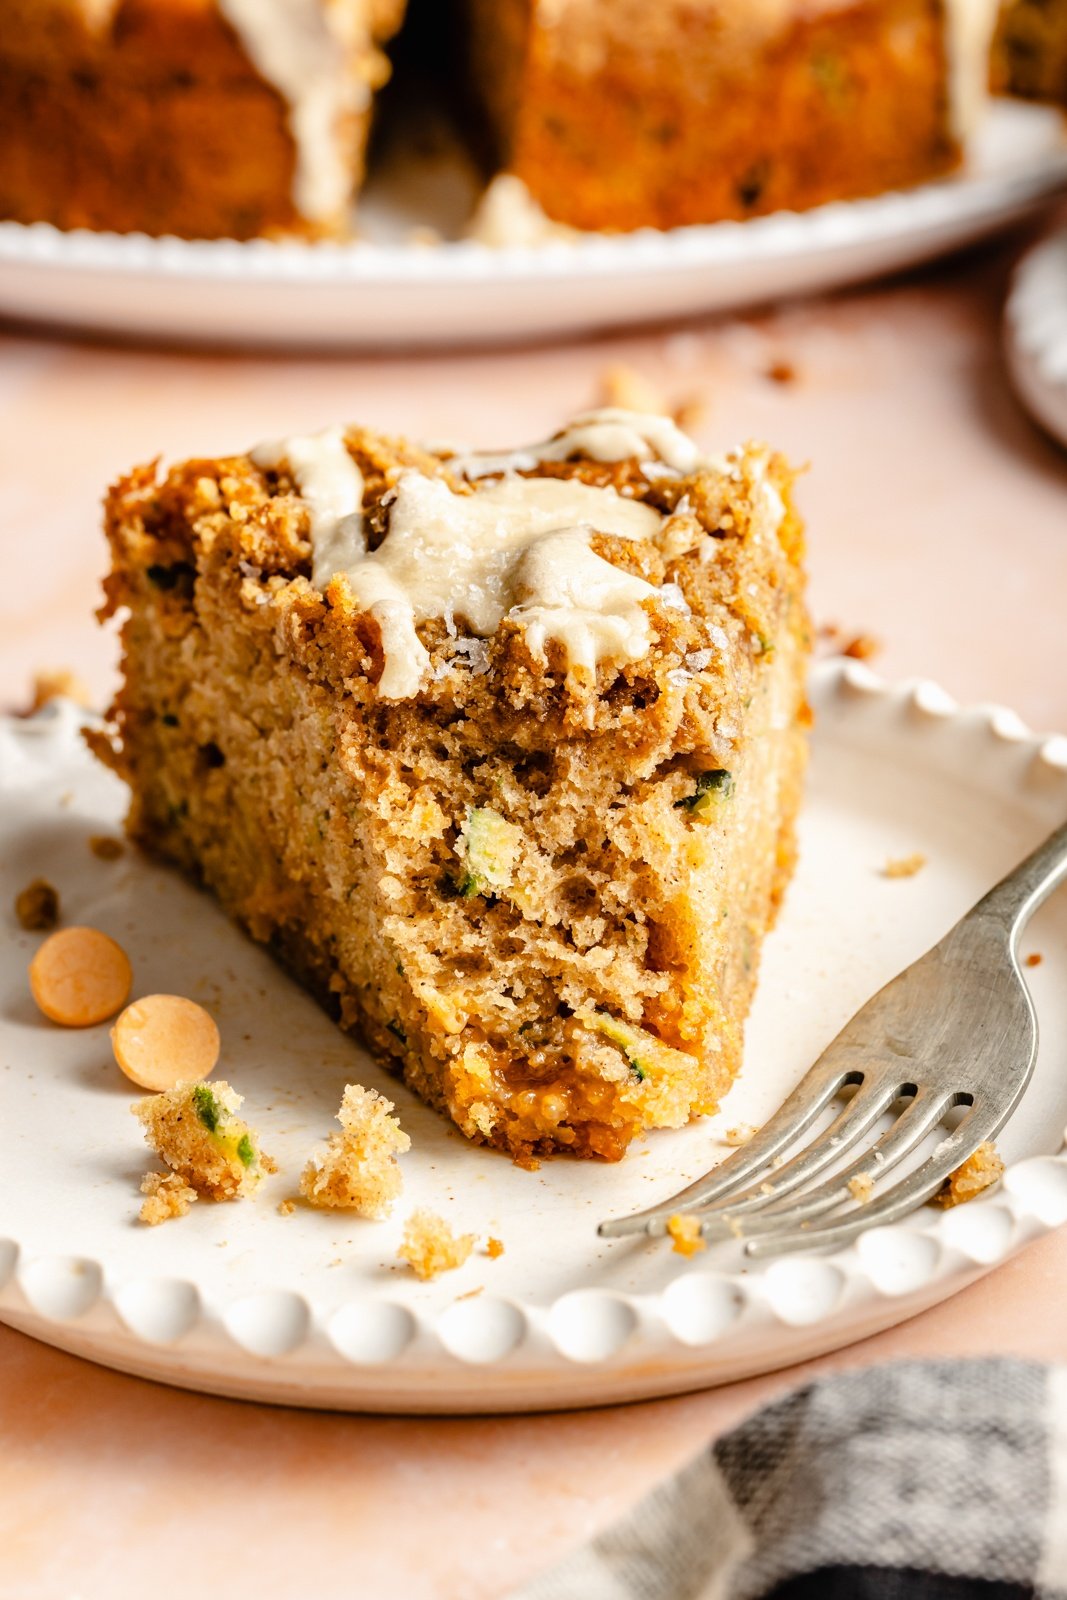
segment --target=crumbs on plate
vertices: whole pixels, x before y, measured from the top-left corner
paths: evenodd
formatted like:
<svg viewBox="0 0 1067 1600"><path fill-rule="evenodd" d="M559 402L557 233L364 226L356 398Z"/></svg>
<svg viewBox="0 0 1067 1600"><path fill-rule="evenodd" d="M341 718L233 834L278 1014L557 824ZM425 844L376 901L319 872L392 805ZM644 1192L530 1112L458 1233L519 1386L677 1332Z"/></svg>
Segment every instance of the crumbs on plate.
<svg viewBox="0 0 1067 1600"><path fill-rule="evenodd" d="M881 875L888 879L901 879L913 877L919 873L927 864L927 859L924 854L916 852L905 857L887 859L881 870Z"/></svg>

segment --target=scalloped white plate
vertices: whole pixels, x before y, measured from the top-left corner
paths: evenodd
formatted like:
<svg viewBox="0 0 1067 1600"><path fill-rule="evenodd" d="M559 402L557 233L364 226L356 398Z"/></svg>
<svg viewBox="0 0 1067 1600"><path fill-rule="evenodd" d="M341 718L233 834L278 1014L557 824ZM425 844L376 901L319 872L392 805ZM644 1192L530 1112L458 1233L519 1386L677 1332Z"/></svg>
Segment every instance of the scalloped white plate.
<svg viewBox="0 0 1067 1600"><path fill-rule="evenodd" d="M1067 145L1062 117L1048 108L999 101L990 108L963 174L909 191L747 221L620 236L580 235L573 240L495 249L473 242L446 242L434 247L402 242L417 222L436 221L388 183L364 211L365 238L351 244L195 241L59 231L49 226L0 223L0 315L130 336L261 346L459 346L671 319L828 289L910 266L989 235L1016 220L1067 184ZM454 209L453 183L432 173L410 186L421 204L434 199L443 210Z"/></svg>
<svg viewBox="0 0 1067 1600"><path fill-rule="evenodd" d="M1025 948L1044 952L1031 978L1044 1037L1033 1087L999 1143L1011 1167L1000 1189L949 1214L925 1210L842 1253L747 1267L731 1242L685 1263L662 1242L598 1241L596 1221L665 1196L725 1154L724 1128L763 1121L847 1017L879 985L926 948L986 888L1067 813L1067 741L1036 739L1009 712L959 709L931 684L890 688L854 662L819 667L811 685L817 720L798 874L767 948L743 1074L717 1119L642 1140L619 1166L553 1161L531 1174L470 1145L375 1067L204 895L132 854L108 864L88 852L87 836L118 823L125 802L121 786L83 751L72 707L0 728L0 906L37 873L56 882L68 920L95 923L122 940L135 964L136 992L179 991L209 1004L222 1026L223 1072L246 1094L248 1112L283 1169L248 1203L195 1206L187 1218L151 1230L136 1223L139 1178L149 1161L128 1108L134 1095L111 1061L106 1027L67 1033L43 1021L29 998L25 970L37 937L9 929L0 958L0 1319L75 1354L171 1383L249 1398L351 1409L454 1412L583 1406L685 1391L793 1363L869 1335L957 1291L1032 1238L1067 1219L1067 1159L1058 1150L1067 1112L1067 895L1054 898L1034 923ZM344 1083L355 1078L393 1095L413 1142L398 1214L383 1224L310 1211L277 1212L312 1143L327 1131ZM507 1251L421 1285L394 1262L402 1220L414 1204L433 1205L456 1226L500 1236ZM886 859L919 851L929 862L915 878L890 880L879 873Z"/></svg>
<svg viewBox="0 0 1067 1600"><path fill-rule="evenodd" d="M1005 345L1009 369L1018 395L1032 415L1059 443L1067 447L1067 227L1062 227L1026 251L1016 268L1005 310Z"/></svg>

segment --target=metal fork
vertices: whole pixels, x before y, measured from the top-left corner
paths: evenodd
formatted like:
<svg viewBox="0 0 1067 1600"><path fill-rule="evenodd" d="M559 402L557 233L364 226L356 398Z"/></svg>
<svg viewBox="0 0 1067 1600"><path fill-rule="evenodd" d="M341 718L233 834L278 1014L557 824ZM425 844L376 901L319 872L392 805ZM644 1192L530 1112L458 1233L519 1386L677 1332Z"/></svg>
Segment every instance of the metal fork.
<svg viewBox="0 0 1067 1600"><path fill-rule="evenodd" d="M1035 1012L1018 964L1018 937L1034 912L1067 877L1067 823L984 896L939 943L876 994L842 1029L771 1120L744 1146L709 1173L660 1204L630 1216L602 1222L598 1231L603 1237L664 1233L672 1214L699 1214L705 1238L742 1238L747 1255L759 1257L811 1248L839 1248L873 1225L893 1223L935 1194L954 1170L1005 1125L1033 1076L1038 1038ZM957 1106L968 1108L925 1161L895 1184L862 1204L849 1184L868 1177L875 1182L911 1155ZM850 1086L855 1091L827 1128L794 1154L788 1155L836 1098ZM887 1112L895 1113L890 1127L855 1153Z"/></svg>

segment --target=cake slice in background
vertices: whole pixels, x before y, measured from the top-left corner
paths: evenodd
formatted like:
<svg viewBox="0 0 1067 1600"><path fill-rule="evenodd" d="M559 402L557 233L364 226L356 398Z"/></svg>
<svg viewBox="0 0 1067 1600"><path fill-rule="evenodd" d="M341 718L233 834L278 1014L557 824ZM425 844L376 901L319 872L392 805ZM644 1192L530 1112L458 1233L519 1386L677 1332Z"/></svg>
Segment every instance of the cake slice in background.
<svg viewBox="0 0 1067 1600"><path fill-rule="evenodd" d="M645 0L464 0L470 81L496 165L521 183L549 220L586 230L658 228L747 217L883 192L933 179L956 168L985 93L997 0L666 0L651 6Z"/></svg>
<svg viewBox="0 0 1067 1600"><path fill-rule="evenodd" d="M802 594L802 537L785 462L758 446L710 462L668 419L607 410L578 420L548 441L508 454L454 457L354 428L262 445L247 456L136 470L111 491L106 516L113 563L104 614L123 613L123 685L97 748L132 787L131 836L208 884L232 915L318 993L407 1083L472 1137L524 1159L554 1151L618 1159L635 1133L713 1111L738 1070L762 944L791 870L805 750L807 621Z"/></svg>
<svg viewBox="0 0 1067 1600"><path fill-rule="evenodd" d="M344 235L350 228L350 203L361 182L373 95L389 72L380 47L400 24L404 0L0 0L0 217L23 222L45 221L67 228L244 239L263 234Z"/></svg>
<svg viewBox="0 0 1067 1600"><path fill-rule="evenodd" d="M1067 105L1067 0L1005 0L994 48L993 75L994 87L1004 93Z"/></svg>

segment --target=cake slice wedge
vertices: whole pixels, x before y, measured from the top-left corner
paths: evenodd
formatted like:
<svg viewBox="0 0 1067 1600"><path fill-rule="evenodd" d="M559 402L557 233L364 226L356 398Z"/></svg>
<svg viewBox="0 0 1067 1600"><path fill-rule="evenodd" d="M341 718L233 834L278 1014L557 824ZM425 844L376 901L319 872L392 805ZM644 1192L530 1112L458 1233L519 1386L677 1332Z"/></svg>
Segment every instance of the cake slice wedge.
<svg viewBox="0 0 1067 1600"><path fill-rule="evenodd" d="M0 36L0 217L26 223L47 222L59 227L244 240L258 235L345 236L351 231L350 205L361 184L374 96L390 73L384 46L400 26L405 0L2 0Z"/></svg>
<svg viewBox="0 0 1067 1600"><path fill-rule="evenodd" d="M133 791L127 830L144 847L197 877L403 1079L469 1136L527 1161L550 1152L618 1159L636 1133L713 1111L737 1072L762 943L791 870L805 752L807 621L803 598L802 533L786 462L756 445L710 460L667 419L610 409L580 418L544 442L504 454L452 455L351 427L263 445L242 456L136 469L109 493L106 522L113 560L102 616L121 612L124 680L97 748Z"/></svg>

